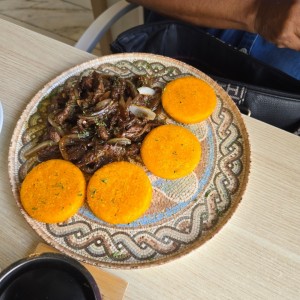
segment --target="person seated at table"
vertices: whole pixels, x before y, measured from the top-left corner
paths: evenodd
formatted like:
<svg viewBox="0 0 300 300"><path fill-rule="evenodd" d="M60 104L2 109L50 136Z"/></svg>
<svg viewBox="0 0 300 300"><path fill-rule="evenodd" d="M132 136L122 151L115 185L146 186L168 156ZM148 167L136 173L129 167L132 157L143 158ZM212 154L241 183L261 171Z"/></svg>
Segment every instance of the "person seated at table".
<svg viewBox="0 0 300 300"><path fill-rule="evenodd" d="M219 0L127 0L130 2L138 4L165 17L181 20L202 27L206 31L225 42L274 67L282 71L299 80L300 80L300 0L278 0L274 1L264 0L229 0L225 1Z"/></svg>

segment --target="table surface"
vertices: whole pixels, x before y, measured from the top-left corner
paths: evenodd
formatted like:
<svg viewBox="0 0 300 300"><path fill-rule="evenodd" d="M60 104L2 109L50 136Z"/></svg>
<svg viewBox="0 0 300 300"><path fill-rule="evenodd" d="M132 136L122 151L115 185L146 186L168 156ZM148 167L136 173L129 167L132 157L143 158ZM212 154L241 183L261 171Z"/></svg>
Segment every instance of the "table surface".
<svg viewBox="0 0 300 300"><path fill-rule="evenodd" d="M134 270L107 269L108 271L128 281L129 285L124 299L300 299L300 138L249 117L244 118L248 130L252 151L252 166L248 186L240 205L231 219L214 238L193 252L179 259L160 266ZM35 232L27 223L21 214L12 195L8 174L8 151L12 134L17 121L28 102L42 86L68 68L94 58L92 55L0 19L0 98L4 111L4 123L0 138L0 240L0 267L4 268L13 262L28 255L41 240Z"/></svg>

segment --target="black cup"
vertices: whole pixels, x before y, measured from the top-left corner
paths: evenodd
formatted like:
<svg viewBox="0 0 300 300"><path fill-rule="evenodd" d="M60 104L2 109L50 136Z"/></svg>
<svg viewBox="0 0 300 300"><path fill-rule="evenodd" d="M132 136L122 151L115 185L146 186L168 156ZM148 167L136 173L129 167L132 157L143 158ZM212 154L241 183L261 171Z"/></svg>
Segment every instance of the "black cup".
<svg viewBox="0 0 300 300"><path fill-rule="evenodd" d="M22 259L14 263L0 273L0 300L39 300L43 299L52 300L101 300L100 291L93 277L87 269L76 260L64 255L55 253L44 253L27 258Z"/></svg>

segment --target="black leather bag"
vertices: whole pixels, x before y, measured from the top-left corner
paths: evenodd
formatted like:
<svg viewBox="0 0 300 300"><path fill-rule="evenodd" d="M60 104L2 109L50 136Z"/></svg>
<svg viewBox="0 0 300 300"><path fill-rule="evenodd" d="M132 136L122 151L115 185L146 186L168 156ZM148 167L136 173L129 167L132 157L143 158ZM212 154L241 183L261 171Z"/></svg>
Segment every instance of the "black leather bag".
<svg viewBox="0 0 300 300"><path fill-rule="evenodd" d="M284 73L226 44L197 27L176 21L162 21L138 26L121 33L111 45L112 53L135 52L143 52L164 55L186 62L212 77L226 90L233 99L242 113L246 113L257 119L291 132L297 129L300 124L300 82Z"/></svg>

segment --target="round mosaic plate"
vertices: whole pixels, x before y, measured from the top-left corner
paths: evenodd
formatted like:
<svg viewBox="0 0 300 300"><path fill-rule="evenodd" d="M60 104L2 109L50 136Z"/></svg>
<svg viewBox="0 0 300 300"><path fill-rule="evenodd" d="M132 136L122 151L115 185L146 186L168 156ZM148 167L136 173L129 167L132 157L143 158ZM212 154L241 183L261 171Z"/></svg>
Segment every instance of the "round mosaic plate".
<svg viewBox="0 0 300 300"><path fill-rule="evenodd" d="M105 56L85 63L68 70L50 82L30 101L17 124L12 138L9 156L9 171L13 192L22 213L30 225L45 241L59 250L79 260L103 267L120 268L137 268L165 263L188 253L197 248L219 231L232 215L237 207L245 190L248 179L250 164L250 150L247 131L240 113L232 100L218 84L197 69L176 60L156 55L135 53ZM41 223L29 217L23 209L19 201L20 175L25 166L30 165L30 161L26 161L23 154L35 135L23 134L29 131L35 132L44 124L39 124L40 101L69 78L93 67L106 74L116 74L123 77L129 77L133 75L148 75L158 77L161 87L175 78L191 75L201 78L213 87L217 95L217 107L210 118L198 124L186 125L198 138L201 143L203 153L201 161L192 174L177 180L165 180L148 173L154 190L151 208L141 218L129 224L111 225L96 218L86 206L82 207L78 213L66 222L55 224Z"/></svg>

